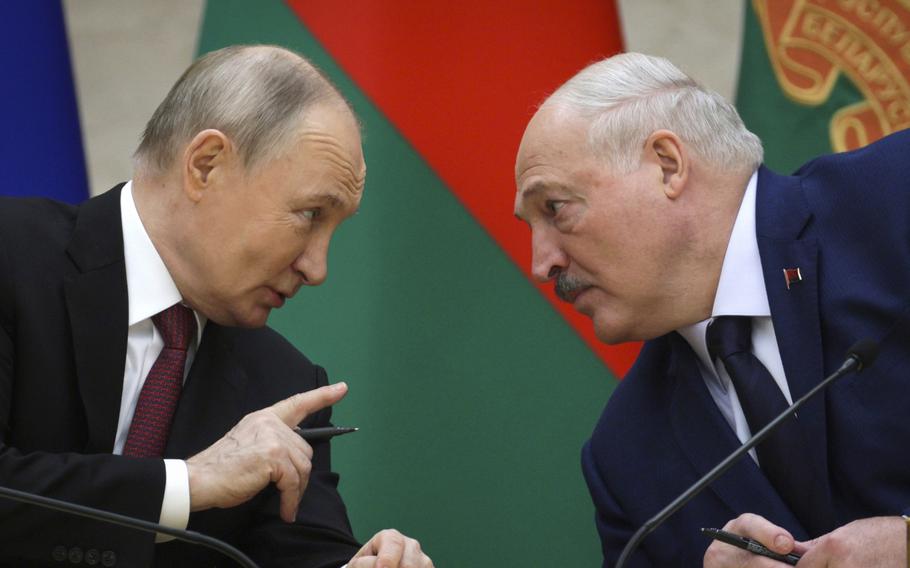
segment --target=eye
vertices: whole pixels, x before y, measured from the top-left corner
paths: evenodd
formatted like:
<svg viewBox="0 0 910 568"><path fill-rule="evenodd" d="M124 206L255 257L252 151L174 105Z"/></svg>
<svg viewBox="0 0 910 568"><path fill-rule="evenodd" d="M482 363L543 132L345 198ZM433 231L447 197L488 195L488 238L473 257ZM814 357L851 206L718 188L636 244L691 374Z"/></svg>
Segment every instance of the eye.
<svg viewBox="0 0 910 568"><path fill-rule="evenodd" d="M545 203L545 207L548 212L554 215L558 213L566 204L564 201L548 200Z"/></svg>
<svg viewBox="0 0 910 568"><path fill-rule="evenodd" d="M322 212L320 208L312 209L305 210L300 212L301 216L308 220L313 220L321 216Z"/></svg>

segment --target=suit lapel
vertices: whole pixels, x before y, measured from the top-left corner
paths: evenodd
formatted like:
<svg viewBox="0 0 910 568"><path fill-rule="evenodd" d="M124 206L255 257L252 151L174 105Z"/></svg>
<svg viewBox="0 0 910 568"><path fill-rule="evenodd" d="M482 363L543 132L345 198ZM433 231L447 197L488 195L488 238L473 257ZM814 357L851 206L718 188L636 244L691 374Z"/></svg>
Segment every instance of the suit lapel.
<svg viewBox="0 0 910 568"><path fill-rule="evenodd" d="M85 203L81 207L67 252L75 268L68 276L64 286L67 309L71 324L78 385L85 409L88 430L87 453L108 453L112 451L119 416L126 349L128 320L128 305L119 200L121 185Z"/></svg>
<svg viewBox="0 0 910 568"><path fill-rule="evenodd" d="M206 448L232 428L246 412L245 397L247 377L233 353L234 335L238 332L209 321L206 326L197 352L179 400L164 457L186 458Z"/></svg>
<svg viewBox="0 0 910 568"><path fill-rule="evenodd" d="M759 173L756 209L756 226L763 273L777 342L788 384L794 401L806 393L823 379L823 358L818 293L818 243L811 230L811 213L797 178L780 176L762 167ZM827 505L831 506L827 458L826 421L826 393L822 392L806 403L798 413L800 423L807 437L808 457L816 473L816 478ZM783 269L799 268L802 279L788 287ZM833 506L828 518L834 518Z"/></svg>
<svg viewBox="0 0 910 568"><path fill-rule="evenodd" d="M675 333L670 336L673 356L668 375L675 383L670 403L670 411L673 433L681 449L693 466L698 477L704 476L741 445L735 434L711 397L697 364L695 355L685 340ZM730 519L744 512L753 512L762 515L791 530L796 538L804 538L805 531L751 458L743 455L723 474L707 487L730 508Z"/></svg>

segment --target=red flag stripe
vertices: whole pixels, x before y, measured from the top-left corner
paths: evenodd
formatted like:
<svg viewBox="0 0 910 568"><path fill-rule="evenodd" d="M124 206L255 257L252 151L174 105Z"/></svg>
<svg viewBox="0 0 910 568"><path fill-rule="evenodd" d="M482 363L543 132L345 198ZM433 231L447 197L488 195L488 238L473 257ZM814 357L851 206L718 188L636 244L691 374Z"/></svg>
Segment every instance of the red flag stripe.
<svg viewBox="0 0 910 568"><path fill-rule="evenodd" d="M319 2L288 0L289 5L332 56L423 157L483 227L530 279L530 240L527 228L512 217L514 190L514 159L520 137L537 103L587 63L622 50L616 5L606 0L517 0L490 2L486 0L447 1L365 0L354 2ZM589 320L558 300L549 286L541 290L598 355L619 376L625 373L638 351L638 344L609 347L597 341Z"/></svg>

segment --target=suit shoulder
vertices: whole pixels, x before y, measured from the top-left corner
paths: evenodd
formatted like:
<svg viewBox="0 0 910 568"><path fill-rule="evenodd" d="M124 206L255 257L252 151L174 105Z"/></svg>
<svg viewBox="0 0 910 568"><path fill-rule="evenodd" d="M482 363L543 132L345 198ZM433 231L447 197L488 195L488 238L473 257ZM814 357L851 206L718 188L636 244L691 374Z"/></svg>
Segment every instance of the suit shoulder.
<svg viewBox="0 0 910 568"><path fill-rule="evenodd" d="M832 229L825 233L829 240L840 231L855 239L851 228L862 228L864 240L868 241L873 250L882 243L905 243L905 232L910 223L910 160L905 159L910 153L910 130L896 133L858 150L820 157L808 163L797 172L800 185L820 227Z"/></svg>
<svg viewBox="0 0 910 568"><path fill-rule="evenodd" d="M0 197L0 234L4 240L15 244L22 239L49 238L66 236L71 233L74 220L79 207L45 198L24 198Z"/></svg>
<svg viewBox="0 0 910 568"><path fill-rule="evenodd" d="M56 281L55 277L64 266L60 261L65 255L66 246L72 234L78 207L48 199L38 198L20 198L0 197L0 296L6 301L15 296L15 291L36 282L41 283L46 287Z"/></svg>
<svg viewBox="0 0 910 568"><path fill-rule="evenodd" d="M844 175L848 180L853 179L866 185L876 179L883 178L907 179L910 174L910 162L906 158L910 153L910 129L894 133L862 148L847 152L824 155L809 161L798 169L794 175L810 179L819 177L844 184Z"/></svg>

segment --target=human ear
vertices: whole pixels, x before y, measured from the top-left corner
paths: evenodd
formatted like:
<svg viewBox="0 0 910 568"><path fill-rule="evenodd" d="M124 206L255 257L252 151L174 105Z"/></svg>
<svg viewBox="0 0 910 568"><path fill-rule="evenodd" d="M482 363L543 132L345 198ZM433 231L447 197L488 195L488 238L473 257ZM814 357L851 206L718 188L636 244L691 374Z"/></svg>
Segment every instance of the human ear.
<svg viewBox="0 0 910 568"><path fill-rule="evenodd" d="M676 199L683 191L688 174L688 157L685 146L676 134L668 130L657 130L648 137L645 146L645 156L659 166L661 173L661 181L664 192L670 199Z"/></svg>
<svg viewBox="0 0 910 568"><path fill-rule="evenodd" d="M189 142L184 153L184 189L190 199L195 202L201 200L207 190L216 184L221 169L225 168L232 157L233 149L231 142L223 132L213 129L208 129L200 132Z"/></svg>

